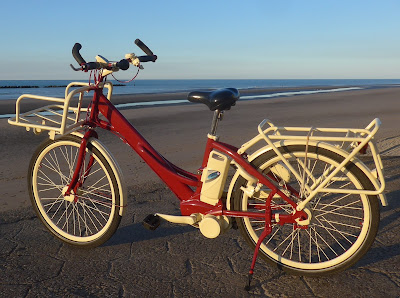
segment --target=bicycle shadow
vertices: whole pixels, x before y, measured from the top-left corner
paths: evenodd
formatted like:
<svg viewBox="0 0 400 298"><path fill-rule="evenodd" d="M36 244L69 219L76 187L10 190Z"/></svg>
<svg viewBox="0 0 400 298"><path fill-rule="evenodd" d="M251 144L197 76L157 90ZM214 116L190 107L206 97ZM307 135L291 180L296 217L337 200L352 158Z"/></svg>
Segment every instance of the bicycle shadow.
<svg viewBox="0 0 400 298"><path fill-rule="evenodd" d="M387 233L390 239L395 239L396 243L390 245L386 245L379 244L383 242L377 240L375 244L369 251L363 259L361 259L355 267L360 267L370 265L390 259L400 255L400 237L392 237L388 234L395 233L394 228L400 227L400 213L394 210L400 208L400 190L396 190L391 192L386 195L388 202L388 207L381 207L381 219L378 233L377 238L384 238ZM390 215L385 216L389 211Z"/></svg>
<svg viewBox="0 0 400 298"><path fill-rule="evenodd" d="M135 223L119 228L115 233L102 247L114 246L118 245L129 244L136 242L146 241L151 240L179 235L192 231L196 231L193 227L180 225L171 225L167 223L163 223L160 227L153 231L148 230L143 227L142 223Z"/></svg>
<svg viewBox="0 0 400 298"><path fill-rule="evenodd" d="M400 190L396 190L386 194L387 201L389 205L385 207L381 207L381 214L380 229L384 228L385 227L389 224L394 222L399 221L398 223L400 223L400 215L396 212L392 212L394 213L388 216L385 216L385 213L390 212L390 210L392 210L400 208Z"/></svg>

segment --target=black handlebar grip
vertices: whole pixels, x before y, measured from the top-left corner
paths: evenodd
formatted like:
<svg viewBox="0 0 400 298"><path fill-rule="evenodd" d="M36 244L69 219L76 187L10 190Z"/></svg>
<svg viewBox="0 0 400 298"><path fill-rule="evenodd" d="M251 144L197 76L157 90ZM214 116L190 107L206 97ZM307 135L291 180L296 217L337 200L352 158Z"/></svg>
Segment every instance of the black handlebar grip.
<svg viewBox="0 0 400 298"><path fill-rule="evenodd" d="M138 58L140 62L155 62L157 60L157 56L156 55L152 55L150 56L140 56L136 58Z"/></svg>
<svg viewBox="0 0 400 298"><path fill-rule="evenodd" d="M87 62L89 63L85 63L84 66L85 70L101 69L102 68L102 64L101 64L97 62Z"/></svg>
<svg viewBox="0 0 400 298"><path fill-rule="evenodd" d="M123 59L118 62L116 64L117 67L122 70L127 70L129 67L129 61L125 59Z"/></svg>
<svg viewBox="0 0 400 298"><path fill-rule="evenodd" d="M86 63L86 62L82 57L79 52L82 47L81 44L77 43L75 43L74 47L73 45L72 54L73 56L80 66L81 65Z"/></svg>
<svg viewBox="0 0 400 298"><path fill-rule="evenodd" d="M136 38L135 43L140 49L142 49L144 53L149 56L153 56L154 55L152 51L139 39L137 39Z"/></svg>

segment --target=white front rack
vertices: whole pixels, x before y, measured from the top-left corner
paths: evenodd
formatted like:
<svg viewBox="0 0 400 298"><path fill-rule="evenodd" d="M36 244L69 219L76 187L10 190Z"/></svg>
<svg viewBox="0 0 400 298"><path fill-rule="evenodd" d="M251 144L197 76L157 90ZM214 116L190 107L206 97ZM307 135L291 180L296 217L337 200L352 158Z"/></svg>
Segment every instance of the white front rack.
<svg viewBox="0 0 400 298"><path fill-rule="evenodd" d="M32 129L34 133L39 133L43 131L49 131L49 138L54 139L56 134L61 135L67 134L79 128L83 122L88 110L88 107L82 107L83 97L84 93L90 90L93 86L88 83L78 82L72 82L65 88L65 98L61 98L24 94L19 97L16 102L16 113L15 117L8 120L8 124L25 127L28 131ZM32 99L52 103L27 112L21 113L22 102L27 103L26 99ZM107 99L111 101L113 86L111 82L107 82L102 86L107 89Z"/></svg>

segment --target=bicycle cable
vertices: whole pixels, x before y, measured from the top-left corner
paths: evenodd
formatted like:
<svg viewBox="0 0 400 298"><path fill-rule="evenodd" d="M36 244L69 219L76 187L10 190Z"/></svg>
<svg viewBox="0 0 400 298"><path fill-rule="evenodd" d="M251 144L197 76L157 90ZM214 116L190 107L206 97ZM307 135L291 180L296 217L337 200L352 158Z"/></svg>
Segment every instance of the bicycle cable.
<svg viewBox="0 0 400 298"><path fill-rule="evenodd" d="M127 81L123 81L119 80L115 77L113 73L111 73L112 77L117 81L120 83L129 83L131 82L138 76L140 68L138 67L136 68L138 68L137 72L133 78Z"/></svg>

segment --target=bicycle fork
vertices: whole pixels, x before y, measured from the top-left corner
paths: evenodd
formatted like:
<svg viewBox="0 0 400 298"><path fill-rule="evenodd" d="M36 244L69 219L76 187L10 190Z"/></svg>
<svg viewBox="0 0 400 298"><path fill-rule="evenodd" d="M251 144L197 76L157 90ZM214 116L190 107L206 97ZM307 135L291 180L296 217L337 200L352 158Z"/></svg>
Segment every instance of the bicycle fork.
<svg viewBox="0 0 400 298"><path fill-rule="evenodd" d="M93 129L89 129L85 134L81 142L78 155L77 161L73 175L71 181L68 186L64 194L64 198L71 196L71 191L73 191L73 200L76 204L78 197L77 192L77 188L83 184L86 177L87 177L94 162L94 157L91 155L88 164L83 175L81 175L82 169L82 165L84 164L84 160L86 155L87 142L89 138L93 137L93 136L97 138L97 134ZM78 179L81 178L81 181Z"/></svg>

